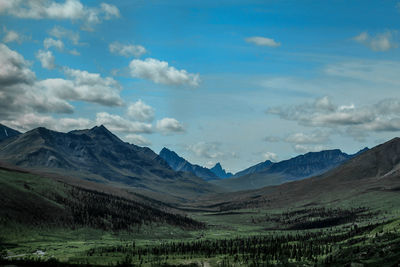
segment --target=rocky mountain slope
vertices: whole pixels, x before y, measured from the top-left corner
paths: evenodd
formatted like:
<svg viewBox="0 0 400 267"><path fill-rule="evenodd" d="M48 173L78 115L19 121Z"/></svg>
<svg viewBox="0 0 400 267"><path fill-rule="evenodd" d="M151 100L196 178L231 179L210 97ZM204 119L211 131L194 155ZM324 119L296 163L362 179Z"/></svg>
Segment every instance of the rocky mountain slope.
<svg viewBox="0 0 400 267"><path fill-rule="evenodd" d="M137 189L142 192L152 192L171 195L177 197L194 196L215 190L209 184L189 173L177 172L170 168L166 162L149 148L136 146L122 141L103 126L97 126L91 129L72 131L68 133L56 132L41 127L7 139L0 143L0 161L32 170L55 173L103 183L110 183Z"/></svg>

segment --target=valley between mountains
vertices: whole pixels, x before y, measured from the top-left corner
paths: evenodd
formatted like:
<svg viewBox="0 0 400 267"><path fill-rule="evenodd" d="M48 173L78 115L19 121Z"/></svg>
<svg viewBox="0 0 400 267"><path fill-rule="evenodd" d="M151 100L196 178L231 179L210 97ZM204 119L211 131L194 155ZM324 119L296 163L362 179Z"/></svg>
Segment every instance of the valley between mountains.
<svg viewBox="0 0 400 267"><path fill-rule="evenodd" d="M189 162L169 148L163 148L158 155L149 148L124 142L102 125L90 129L76 130L66 133L54 131L41 127L22 133L0 124L0 264L23 266L227 266L398 266L400 260L400 138L395 138L372 148L361 149L358 153L350 155L337 149L309 153L278 162L265 161L234 174L226 172L219 162L211 169Z"/></svg>

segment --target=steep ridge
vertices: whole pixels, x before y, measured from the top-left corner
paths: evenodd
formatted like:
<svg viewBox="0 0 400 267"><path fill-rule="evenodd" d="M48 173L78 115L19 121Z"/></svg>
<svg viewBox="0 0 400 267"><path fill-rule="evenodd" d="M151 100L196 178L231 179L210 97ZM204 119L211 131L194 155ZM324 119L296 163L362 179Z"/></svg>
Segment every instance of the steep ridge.
<svg viewBox="0 0 400 267"><path fill-rule="evenodd" d="M193 174L207 181L210 180L218 179L219 177L217 175L207 168L197 165L192 164L183 158L173 151L170 150L164 147L161 151L160 150L159 156L165 160L173 170L178 171L188 172Z"/></svg>
<svg viewBox="0 0 400 267"><path fill-rule="evenodd" d="M222 167L220 163L219 162L215 164L215 166L210 169L216 176L223 179L232 177L234 175L231 173L227 173Z"/></svg>
<svg viewBox="0 0 400 267"><path fill-rule="evenodd" d="M72 131L68 133L64 133L53 131L40 127L23 134L4 140L0 145L0 161L30 169L58 173L64 175L70 175L79 177L83 179L106 183L116 183L120 185L159 193L165 193L179 197L194 196L213 191L213 187L202 180L190 174L172 170L166 162L150 149L123 142L103 126L97 126L91 129Z"/></svg>
<svg viewBox="0 0 400 267"><path fill-rule="evenodd" d="M6 126L2 124L0 124L0 142L8 138L21 134L19 131L13 129Z"/></svg>

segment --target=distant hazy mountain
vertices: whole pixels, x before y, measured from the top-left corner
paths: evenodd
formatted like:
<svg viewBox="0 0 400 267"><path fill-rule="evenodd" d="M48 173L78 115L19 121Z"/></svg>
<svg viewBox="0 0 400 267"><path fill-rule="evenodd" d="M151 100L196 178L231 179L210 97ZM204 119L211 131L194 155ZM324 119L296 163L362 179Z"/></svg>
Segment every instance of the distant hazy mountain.
<svg viewBox="0 0 400 267"><path fill-rule="evenodd" d="M228 173L224 170L219 162L209 170L214 173L217 176L222 179L227 178L229 178L233 176L233 174L232 173Z"/></svg>
<svg viewBox="0 0 400 267"><path fill-rule="evenodd" d="M131 187L163 194L167 193L179 197L186 195L195 195L212 190L212 187L201 179L187 173L176 172L170 168L166 162L149 148L136 146L122 141L103 126L97 127L90 129L72 131L68 133L63 133L49 130L41 127L8 139L3 140L0 144L0 161L27 168L77 177L104 183L117 183Z"/></svg>
<svg viewBox="0 0 400 267"><path fill-rule="evenodd" d="M212 172L212 171L207 168L197 165L192 164L183 158L173 151L170 150L164 147L160 152L159 156L165 160L172 169L176 171L180 171L192 173L198 177L199 177L205 180L211 180L218 179L218 176Z"/></svg>
<svg viewBox="0 0 400 267"><path fill-rule="evenodd" d="M20 132L10 128L4 125L0 124L0 142L5 139L21 134Z"/></svg>
<svg viewBox="0 0 400 267"><path fill-rule="evenodd" d="M303 207L310 205L329 203L340 201L349 201L353 199L363 202L368 202L381 201L380 199L389 199L397 201L400 188L400 138L395 138L385 143L377 146L369 150L363 150L359 153L355 154L345 162L327 172L318 176L307 179L285 183L278 186L268 186L257 190L218 195L221 204L218 208L224 210L253 207L263 207L265 206L277 208L289 205ZM326 156L329 158L334 155L338 155L337 152L331 152ZM227 202L230 197L232 200Z"/></svg>
<svg viewBox="0 0 400 267"><path fill-rule="evenodd" d="M266 169L268 167L273 164L273 162L269 160L264 161L266 162L262 162L248 168L244 170L238 172L234 174L234 177L238 177L262 171Z"/></svg>
<svg viewBox="0 0 400 267"><path fill-rule="evenodd" d="M233 191L255 189L270 185L277 185L289 181L302 179L321 174L336 167L357 155L369 149L366 148L353 155L349 155L337 149L333 150L328 150L317 152L310 152L306 154L297 156L293 158L275 163L268 161L258 164L236 174L234 178L221 181L215 181L214 183L228 190ZM239 177L240 174L245 174Z"/></svg>

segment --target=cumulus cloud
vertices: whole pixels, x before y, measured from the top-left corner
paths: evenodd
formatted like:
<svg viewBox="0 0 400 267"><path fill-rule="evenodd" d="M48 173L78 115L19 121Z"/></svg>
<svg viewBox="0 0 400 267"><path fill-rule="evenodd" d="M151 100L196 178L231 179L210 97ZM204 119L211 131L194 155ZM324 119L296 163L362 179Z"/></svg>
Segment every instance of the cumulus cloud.
<svg viewBox="0 0 400 267"><path fill-rule="evenodd" d="M124 137L124 140L130 143L141 146L147 146L151 145L151 142L141 135L133 134L129 134Z"/></svg>
<svg viewBox="0 0 400 267"><path fill-rule="evenodd" d="M289 136L285 138L285 142L297 144L316 144L325 143L329 141L329 134L325 132L319 131L314 131L314 132L306 134L301 132L297 133L290 134Z"/></svg>
<svg viewBox="0 0 400 267"><path fill-rule="evenodd" d="M154 109L150 106L145 104L142 100L138 100L138 101L129 105L127 111L127 115L131 118L140 121L152 121L154 118Z"/></svg>
<svg viewBox="0 0 400 267"><path fill-rule="evenodd" d="M139 57L147 52L145 48L143 46L139 45L126 44L122 44L118 42L114 42L109 45L109 51L112 53L127 57L133 57L131 56L138 57Z"/></svg>
<svg viewBox="0 0 400 267"><path fill-rule="evenodd" d="M330 99L324 100L325 104L320 106L321 98L308 103L293 106L269 108L266 112L268 114L276 115L283 119L288 120L295 121L304 126L316 127L323 127L339 129L343 129L354 137L354 133L361 132L365 135L369 132L388 132L400 130L400 99L385 99L380 101L375 104L360 107L356 107L354 104L346 105L336 105L332 103ZM288 137L285 141L302 141L297 143L301 144L311 143L312 139L322 141L328 137L323 134L317 132L309 136L313 138L308 138L300 134Z"/></svg>
<svg viewBox="0 0 400 267"><path fill-rule="evenodd" d="M275 41L275 40L271 38L256 36L252 36L254 37L249 37L245 39L246 42L254 44L260 46L274 47L278 47L282 44L280 43Z"/></svg>
<svg viewBox="0 0 400 267"><path fill-rule="evenodd" d="M30 1L12 0L0 0L0 14L2 13L20 18L39 19L61 19L78 20L83 22L83 29L91 30L93 25L100 23L104 19L116 18L120 16L118 8L113 5L103 3L98 7L91 7L85 6L78 0L66 0L62 2L59 2L47 0L34 0Z"/></svg>
<svg viewBox="0 0 400 267"><path fill-rule="evenodd" d="M278 155L276 153L270 152L266 152L262 154L262 155L264 159L265 160L269 160L274 162L278 160Z"/></svg>
<svg viewBox="0 0 400 267"><path fill-rule="evenodd" d="M171 66L169 66L167 62L151 58L148 58L144 60L135 59L131 61L129 66L131 75L132 77L145 79L150 80L156 83L170 85L181 85L198 86L200 82L199 74L193 74L189 73L185 70L178 70Z"/></svg>
<svg viewBox="0 0 400 267"><path fill-rule="evenodd" d="M106 112L101 112L96 114L96 124L99 125L103 124L104 125L109 129L112 131L126 133L152 133L152 125L148 123L133 121L131 121L121 117L122 116L110 114Z"/></svg>
<svg viewBox="0 0 400 267"><path fill-rule="evenodd" d="M156 129L163 134L168 134L175 133L184 132L185 130L182 124L177 120L173 118L164 118L162 119L157 121L156 125Z"/></svg>
<svg viewBox="0 0 400 267"><path fill-rule="evenodd" d="M5 34L2 40L3 40L4 43L18 42L17 43L21 44L24 40L29 39L29 38L13 30L8 30L4 25L3 30L3 31Z"/></svg>
<svg viewBox="0 0 400 267"><path fill-rule="evenodd" d="M44 47L47 49L54 47L60 51L62 51L64 49L64 45L62 41L60 40L56 40L52 38L46 38L43 42Z"/></svg>
<svg viewBox="0 0 400 267"><path fill-rule="evenodd" d="M50 79L43 81L48 87L54 86L54 89L61 98L73 100L78 100L92 102L107 106L119 106L123 105L123 101L120 96L119 93L122 88L120 84L111 77L102 78L100 74L96 73L90 73L86 71L68 68L64 68L64 71L71 80Z"/></svg>
<svg viewBox="0 0 400 267"><path fill-rule="evenodd" d="M75 32L64 28L59 26L54 26L49 32L50 35L59 39L63 39L66 38L70 40L74 45L78 45L79 44L80 36L78 32Z"/></svg>
<svg viewBox="0 0 400 267"><path fill-rule="evenodd" d="M213 159L221 157L225 154L220 151L220 144L215 142L211 143L201 142L197 142L199 143L188 145L186 148L197 156L200 157L208 159Z"/></svg>
<svg viewBox="0 0 400 267"><path fill-rule="evenodd" d="M116 6L105 3L101 3L100 8L101 6L101 10L104 12L105 16L106 21L107 20L111 19L115 17L116 18L120 17L120 13L118 8Z"/></svg>
<svg viewBox="0 0 400 267"><path fill-rule="evenodd" d="M30 69L30 63L23 58L20 54L10 49L4 44L0 44L0 84L3 88L4 91L4 86L18 84L18 83L29 84L33 83L36 77L34 73Z"/></svg>
<svg viewBox="0 0 400 267"><path fill-rule="evenodd" d="M47 51L39 50L36 54L36 58L40 61L43 68L50 69L54 69L55 67L55 58L51 51Z"/></svg>
<svg viewBox="0 0 400 267"><path fill-rule="evenodd" d="M34 72L30 69L31 63L25 60L22 55L10 49L5 44L0 44L0 117L4 120L12 120L20 118L22 114L32 114L44 119L43 124L47 118L35 113L73 113L74 107L67 101L86 101L108 106L121 106L123 102L118 92L122 89L118 82L109 77L104 78L95 73L90 73L86 71L64 68L64 71L70 79L57 78L41 80L37 80ZM45 67L52 67L51 54L42 51L36 55L40 58Z"/></svg>
<svg viewBox="0 0 400 267"><path fill-rule="evenodd" d="M94 122L84 118L55 118L51 116L47 115L38 114L30 113L26 113L19 116L12 120L2 120L1 123L18 130L23 132L39 127L46 127L46 128L58 131L65 132L75 129L81 129L90 128L94 126Z"/></svg>
<svg viewBox="0 0 400 267"><path fill-rule="evenodd" d="M395 48L399 47L396 41L395 43L394 36L398 33L394 31L386 31L386 32L378 34L374 36L369 35L368 32L363 32L353 38L353 40L359 43L360 43L374 51L383 52Z"/></svg>

